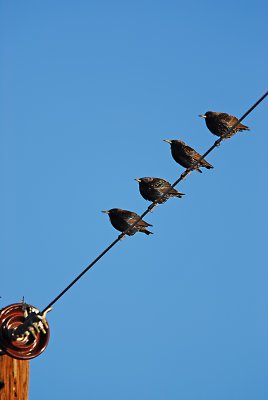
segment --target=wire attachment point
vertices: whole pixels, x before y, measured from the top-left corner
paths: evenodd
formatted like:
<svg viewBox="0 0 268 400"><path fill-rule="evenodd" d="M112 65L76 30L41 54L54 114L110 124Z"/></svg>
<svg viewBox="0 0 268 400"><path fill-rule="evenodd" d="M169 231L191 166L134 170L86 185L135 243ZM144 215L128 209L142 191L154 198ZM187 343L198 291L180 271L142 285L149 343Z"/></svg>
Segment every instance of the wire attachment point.
<svg viewBox="0 0 268 400"><path fill-rule="evenodd" d="M46 334L49 327L46 318L47 313L53 309L51 307L41 314L38 309L23 302L22 308L25 320L24 322L11 332L11 335L14 340L21 341L26 340L30 334L36 339L38 334L41 333Z"/></svg>

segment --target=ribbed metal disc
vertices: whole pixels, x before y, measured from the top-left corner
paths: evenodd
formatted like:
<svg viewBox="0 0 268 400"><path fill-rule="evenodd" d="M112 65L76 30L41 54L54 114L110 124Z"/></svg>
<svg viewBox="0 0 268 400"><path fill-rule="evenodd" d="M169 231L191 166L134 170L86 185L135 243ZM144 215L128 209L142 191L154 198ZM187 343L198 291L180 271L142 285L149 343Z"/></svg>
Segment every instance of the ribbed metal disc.
<svg viewBox="0 0 268 400"><path fill-rule="evenodd" d="M15 340L9 337L10 336L6 333L22 324L25 320L23 310L23 303L17 303L8 306L0 310L0 348L3 352L12 357L18 359L24 360L28 360L36 357L42 353L47 346L49 341L50 333L49 326L46 330L46 335L42 332L38 333L35 339L32 334L30 335L22 341Z"/></svg>

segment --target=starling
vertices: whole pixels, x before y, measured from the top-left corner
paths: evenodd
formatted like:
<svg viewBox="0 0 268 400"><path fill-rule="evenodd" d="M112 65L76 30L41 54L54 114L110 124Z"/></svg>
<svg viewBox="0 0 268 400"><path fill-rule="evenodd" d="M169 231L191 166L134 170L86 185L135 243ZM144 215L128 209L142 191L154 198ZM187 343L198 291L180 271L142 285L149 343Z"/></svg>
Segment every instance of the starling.
<svg viewBox="0 0 268 400"><path fill-rule="evenodd" d="M170 143L171 147L171 152L173 157L175 161L187 169L192 167L197 160L202 156L192 148L180 140L164 140L165 142ZM199 167L204 167L208 169L215 168L204 159L202 159L198 165L194 168L199 172L202 173L202 172Z"/></svg>
<svg viewBox="0 0 268 400"><path fill-rule="evenodd" d="M113 208L113 209L102 211L104 213L108 214L110 219L110 221L114 228L122 232L123 232L127 229L133 224L140 218L140 216L134 212L117 208ZM133 228L126 233L127 235L131 236L135 234L137 232L142 232L148 235L153 233L146 229L148 226L152 226L152 225L146 222L141 219Z"/></svg>
<svg viewBox="0 0 268 400"><path fill-rule="evenodd" d="M201 114L200 117L204 118L208 129L215 135L220 137L227 133L230 128L236 123L239 122L237 118L226 113L218 112L207 111L205 114ZM232 130L232 132L227 135L226 138L229 138L239 131L247 130L251 130L248 127L240 123Z"/></svg>
<svg viewBox="0 0 268 400"><path fill-rule="evenodd" d="M139 189L141 194L144 199L153 202L158 200L158 203L161 204L165 202L172 197L177 197L181 198L184 194L179 192L171 186L171 184L165 180L160 178L148 177L144 177L142 178L138 178L134 179L139 183ZM165 195L164 193L168 191Z"/></svg>

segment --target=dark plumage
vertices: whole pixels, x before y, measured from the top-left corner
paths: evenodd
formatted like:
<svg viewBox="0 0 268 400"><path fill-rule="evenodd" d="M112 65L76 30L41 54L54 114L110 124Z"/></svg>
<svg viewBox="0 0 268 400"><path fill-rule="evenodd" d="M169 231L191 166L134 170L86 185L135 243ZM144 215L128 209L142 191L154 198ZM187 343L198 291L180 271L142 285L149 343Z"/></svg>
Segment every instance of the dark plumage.
<svg viewBox="0 0 268 400"><path fill-rule="evenodd" d="M114 228L122 232L123 232L136 221L140 218L139 215L134 212L117 208L113 208L113 209L102 211L104 213L108 214L110 219L110 221ZM153 225L149 224L143 220L140 220L131 230L127 232L127 235L131 236L133 235L137 232L142 232L148 235L153 233L146 229L148 226L152 226Z"/></svg>
<svg viewBox="0 0 268 400"><path fill-rule="evenodd" d="M208 129L214 134L220 137L227 133L227 132L234 124L238 122L237 118L226 113L218 112L207 111L205 114L201 114L200 117L204 118ZM247 130L251 130L248 127L240 123L232 130L232 132L225 137L229 138L239 131Z"/></svg>
<svg viewBox="0 0 268 400"><path fill-rule="evenodd" d="M181 165L186 168L188 168L192 167L197 160L202 156L192 148L180 140L164 140L165 142L170 143L171 147L171 152L173 157L175 161ZM195 168L198 172L202 173L202 171L198 168L203 167L204 167L208 169L215 168L204 159L202 159L199 164Z"/></svg>
<svg viewBox="0 0 268 400"><path fill-rule="evenodd" d="M177 197L181 198L184 194L179 192L171 186L171 184L165 180L160 178L148 177L134 179L139 182L139 189L141 194L144 199L153 202L159 200L158 203L161 204L168 200L169 198L173 197ZM170 191L163 196L164 193L168 191Z"/></svg>

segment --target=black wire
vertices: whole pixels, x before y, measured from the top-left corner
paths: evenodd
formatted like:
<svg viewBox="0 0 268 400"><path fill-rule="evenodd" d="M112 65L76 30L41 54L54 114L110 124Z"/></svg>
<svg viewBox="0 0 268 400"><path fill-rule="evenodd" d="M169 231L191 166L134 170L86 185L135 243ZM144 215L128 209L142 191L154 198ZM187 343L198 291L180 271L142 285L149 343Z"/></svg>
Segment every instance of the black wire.
<svg viewBox="0 0 268 400"><path fill-rule="evenodd" d="M69 284L54 300L50 302L44 310L43 312L44 312L48 309L66 293L82 276L96 263L120 240L122 235L119 235L117 239L112 242L93 262L86 268Z"/></svg>
<svg viewBox="0 0 268 400"><path fill-rule="evenodd" d="M48 304L42 312L43 313L55 304L75 283L92 267L113 247L145 216L156 206L163 196L165 196L172 188L163 193L163 195L156 201L150 204L148 208L141 214L139 218L121 234L100 254L96 258L58 295ZM198 165L202 159L203 159L217 147L218 147L223 140L227 137L240 122L246 118L268 95L268 90L251 108L244 113L242 117L217 140L215 142L190 168L187 168L173 184L172 187L174 187L181 181L187 177Z"/></svg>

